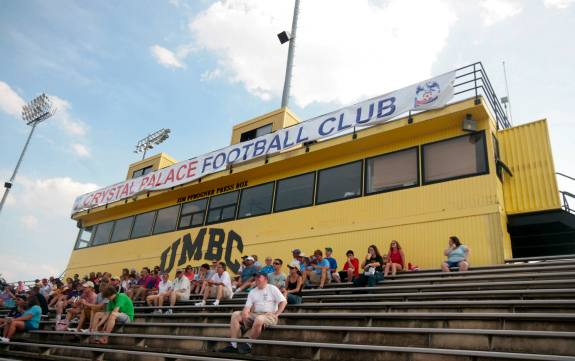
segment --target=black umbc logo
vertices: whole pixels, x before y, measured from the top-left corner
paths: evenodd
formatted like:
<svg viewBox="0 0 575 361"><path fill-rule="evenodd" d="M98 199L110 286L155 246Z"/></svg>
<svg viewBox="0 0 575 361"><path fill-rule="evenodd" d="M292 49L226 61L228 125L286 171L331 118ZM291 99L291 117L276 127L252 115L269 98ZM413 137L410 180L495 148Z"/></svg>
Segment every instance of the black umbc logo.
<svg viewBox="0 0 575 361"><path fill-rule="evenodd" d="M177 266L181 266L187 263L191 260L197 261L203 259L207 261L218 261L223 259L229 269L235 273L240 269L240 263L237 259L231 260L233 250L236 248L240 255L243 251L243 242L241 236L231 229L226 235L224 230L220 228L201 228L193 240L190 232L177 240L161 254L161 260L160 267L162 271L169 272L173 269L178 254L178 250L181 246L179 259L177 261ZM209 237L205 254L202 252L205 236L209 231Z"/></svg>

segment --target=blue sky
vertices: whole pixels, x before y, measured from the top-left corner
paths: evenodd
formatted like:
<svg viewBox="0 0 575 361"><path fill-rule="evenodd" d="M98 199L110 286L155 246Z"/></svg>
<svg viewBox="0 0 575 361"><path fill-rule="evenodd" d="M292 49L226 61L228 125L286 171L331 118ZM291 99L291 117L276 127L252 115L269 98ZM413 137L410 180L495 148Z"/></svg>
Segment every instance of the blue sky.
<svg viewBox="0 0 575 361"><path fill-rule="evenodd" d="M124 179L128 164L139 159L132 151L137 140L151 132L164 127L172 129L172 136L158 148L180 160L228 145L232 125L279 107L288 46L281 46L274 34L291 27L292 0L170 1L0 1L0 180L8 180L29 130L19 116L21 105L43 92L52 96L59 109L57 115L38 128L5 208L0 215L0 273L12 280L60 273L65 267L78 229L68 216L75 196ZM303 120L479 60L483 61L499 96L505 95L501 62L506 60L515 125L548 117L557 170L575 176L572 145L573 134L572 97L575 92L575 46L571 39L575 17L574 0L482 0L471 3L452 0L302 0L290 106ZM561 188L575 190L575 184L560 180Z"/></svg>

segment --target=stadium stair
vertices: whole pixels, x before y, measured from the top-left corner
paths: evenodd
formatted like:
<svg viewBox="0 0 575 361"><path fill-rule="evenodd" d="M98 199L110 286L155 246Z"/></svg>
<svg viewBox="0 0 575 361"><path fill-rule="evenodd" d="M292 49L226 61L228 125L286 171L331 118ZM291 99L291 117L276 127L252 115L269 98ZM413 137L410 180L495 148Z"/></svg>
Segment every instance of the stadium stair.
<svg viewBox="0 0 575 361"><path fill-rule="evenodd" d="M254 341L251 355L225 354L216 351L229 343L229 322L231 311L242 309L246 294L240 294L218 306L195 306L199 296L192 296L190 301L178 302L171 315L151 313L152 309L137 302L134 322L117 328L109 336L109 346L90 343L90 334L55 331L53 315L42 321L42 329L19 335L8 344L0 344L0 358L23 360L220 360L403 360L407 361L430 360L462 361L515 360L575 361L575 260L563 259L544 260L534 263L515 263L509 259L507 264L475 268L465 273L445 273L434 270L402 273L389 278L372 288L352 288L349 283L331 284L322 289L304 290L304 304L287 306L277 326L267 328L259 339Z"/></svg>

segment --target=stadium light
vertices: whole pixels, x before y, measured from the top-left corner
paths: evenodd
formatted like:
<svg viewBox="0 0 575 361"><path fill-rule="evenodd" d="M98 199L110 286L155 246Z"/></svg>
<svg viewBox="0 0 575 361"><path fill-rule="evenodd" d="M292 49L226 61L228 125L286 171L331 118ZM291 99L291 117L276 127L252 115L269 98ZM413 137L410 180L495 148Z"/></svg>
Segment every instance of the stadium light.
<svg viewBox="0 0 575 361"><path fill-rule="evenodd" d="M49 97L44 93L37 97L27 104L22 107L22 118L27 124L31 126L31 129L14 171L9 181L4 183L5 190L1 201L0 202L0 213L6 200L20 166L33 134L36 126L43 121L53 116L57 110L53 105Z"/></svg>
<svg viewBox="0 0 575 361"><path fill-rule="evenodd" d="M138 141L135 148L134 153L143 153L142 160L145 159L145 156L148 149L153 149L154 145L158 145L165 141L165 140L169 138L169 134L171 133L171 129L163 128L150 134L146 137Z"/></svg>
<svg viewBox="0 0 575 361"><path fill-rule="evenodd" d="M277 35L280 42L282 44L289 42L288 55L284 84L281 107L287 107L289 101L289 97L291 84L292 73L294 53L295 49L295 45L297 26L299 11L299 6L300 0L295 0L294 13L293 12L292 28L291 33L284 31L278 34Z"/></svg>

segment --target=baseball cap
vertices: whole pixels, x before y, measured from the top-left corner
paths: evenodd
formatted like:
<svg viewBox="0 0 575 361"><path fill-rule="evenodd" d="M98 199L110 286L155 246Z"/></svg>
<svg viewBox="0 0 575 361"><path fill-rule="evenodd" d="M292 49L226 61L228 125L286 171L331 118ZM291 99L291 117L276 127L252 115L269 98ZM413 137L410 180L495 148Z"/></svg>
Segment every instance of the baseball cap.
<svg viewBox="0 0 575 361"><path fill-rule="evenodd" d="M294 260L291 261L288 265L288 267L293 268L298 268L300 267L300 263L299 261L294 259Z"/></svg>
<svg viewBox="0 0 575 361"><path fill-rule="evenodd" d="M183 271L181 268L176 270L176 274L179 273L183 272Z"/></svg>
<svg viewBox="0 0 575 361"><path fill-rule="evenodd" d="M255 259L251 256L247 256L245 259L245 260L250 261L255 261Z"/></svg>
<svg viewBox="0 0 575 361"><path fill-rule="evenodd" d="M253 276L257 277L262 276L266 278L267 280L268 275L267 273L260 271L254 274L256 275Z"/></svg>
<svg viewBox="0 0 575 361"><path fill-rule="evenodd" d="M292 253L301 254L301 250L296 248L297 249L293 249L292 252Z"/></svg>
<svg viewBox="0 0 575 361"><path fill-rule="evenodd" d="M92 281L88 281L84 283L83 282L82 286L88 288L88 287L90 288L94 288L94 283Z"/></svg>

